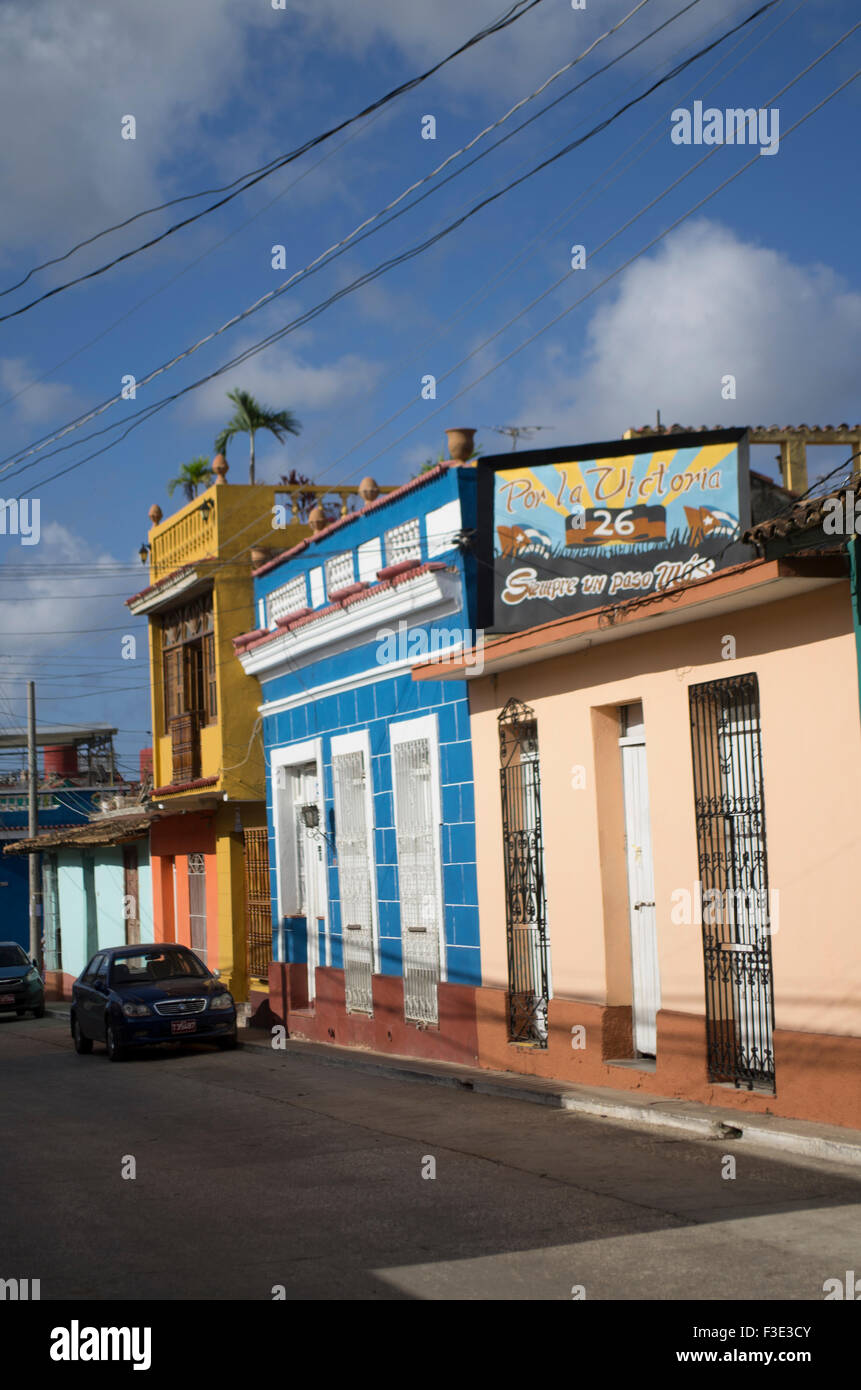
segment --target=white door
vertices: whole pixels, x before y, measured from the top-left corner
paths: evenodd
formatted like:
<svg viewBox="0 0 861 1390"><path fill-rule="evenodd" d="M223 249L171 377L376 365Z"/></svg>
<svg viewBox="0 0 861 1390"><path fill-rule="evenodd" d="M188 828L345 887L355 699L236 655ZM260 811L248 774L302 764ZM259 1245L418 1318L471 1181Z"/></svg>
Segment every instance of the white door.
<svg viewBox="0 0 861 1390"><path fill-rule="evenodd" d="M318 965L325 962L320 959L321 932L325 932L325 842L320 824L306 824L306 818L319 821L321 814L316 762L292 768L292 824L295 843L296 869L296 915L304 917L306 925L306 948L308 992L309 1003L316 997L316 970Z"/></svg>
<svg viewBox="0 0 861 1390"><path fill-rule="evenodd" d="M641 1055L656 1056L656 1016L660 1006L660 979L657 945L656 916L645 739L642 704L622 707L622 736L620 740L623 781L627 872L631 938L633 1039L636 1052Z"/></svg>
<svg viewBox="0 0 861 1390"><path fill-rule="evenodd" d="M434 771L430 739L426 735L403 741L392 740L393 779L402 939L405 1017L407 1021L438 1025L438 986L440 979L442 923L441 877L439 859L439 821L433 783Z"/></svg>
<svg viewBox="0 0 861 1390"><path fill-rule="evenodd" d="M373 1015L372 977L373 973L373 895L371 874L375 871L369 831L367 774L364 750L333 752L332 760L335 813L335 835L341 906L347 1011Z"/></svg>

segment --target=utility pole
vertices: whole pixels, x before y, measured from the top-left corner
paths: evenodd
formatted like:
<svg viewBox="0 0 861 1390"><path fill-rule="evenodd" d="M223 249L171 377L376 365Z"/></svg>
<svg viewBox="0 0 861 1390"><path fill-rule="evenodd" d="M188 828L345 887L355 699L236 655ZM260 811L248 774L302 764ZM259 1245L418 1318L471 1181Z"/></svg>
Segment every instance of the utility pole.
<svg viewBox="0 0 861 1390"><path fill-rule="evenodd" d="M38 773L36 739L35 682L29 680L27 688L28 726L28 836L32 839L38 835ZM40 855L32 852L29 857L29 901L30 957L37 962L37 968L42 972L42 915L41 862Z"/></svg>

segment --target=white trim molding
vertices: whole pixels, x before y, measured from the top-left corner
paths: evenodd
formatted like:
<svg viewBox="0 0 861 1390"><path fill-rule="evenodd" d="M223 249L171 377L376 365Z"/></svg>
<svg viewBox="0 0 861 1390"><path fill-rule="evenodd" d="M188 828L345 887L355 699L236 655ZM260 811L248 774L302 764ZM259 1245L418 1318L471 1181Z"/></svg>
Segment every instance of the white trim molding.
<svg viewBox="0 0 861 1390"><path fill-rule="evenodd" d="M282 823L288 788L285 784L286 779L279 774L290 772L294 767L310 763L315 763L318 788L318 810L321 830L325 825L325 792L323 770L323 741L320 737L272 749L270 755L278 919L277 939L278 943L278 961L283 962L285 958L283 921L285 914L285 895L287 887L284 878L282 844L294 845L294 828L291 820L288 832ZM326 950L327 964L331 957L331 924L327 867L323 876Z"/></svg>
<svg viewBox="0 0 861 1390"><path fill-rule="evenodd" d="M395 586L370 591L344 608L340 608L239 654L239 659L246 674L268 680L281 675L291 674L309 664L367 643L375 630L390 627L413 616L422 624L461 612L461 583L458 571L434 570L421 573L414 579L404 579Z"/></svg>

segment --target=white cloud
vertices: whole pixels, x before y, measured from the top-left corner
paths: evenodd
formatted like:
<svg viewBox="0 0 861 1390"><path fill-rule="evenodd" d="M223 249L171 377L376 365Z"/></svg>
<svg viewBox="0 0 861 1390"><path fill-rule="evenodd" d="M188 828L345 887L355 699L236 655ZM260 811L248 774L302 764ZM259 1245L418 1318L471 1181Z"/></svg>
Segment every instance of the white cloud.
<svg viewBox="0 0 861 1390"><path fill-rule="evenodd" d="M61 383L35 380L34 369L22 358L0 358L0 408L7 407L13 411L18 420L28 423L37 419L43 421L60 412L70 410L75 399L75 394L71 387Z"/></svg>
<svg viewBox="0 0 861 1390"><path fill-rule="evenodd" d="M195 391L189 402L190 417L204 424L208 433L201 435L201 453L207 449L217 433L235 412L226 392L238 387L251 393L268 409L290 409L303 427L299 437L288 436L283 446L263 432L256 437L257 481L273 481L293 467L313 477L315 447L308 453L312 438L316 446L330 435L327 416L316 422L311 418L315 412L337 413L366 398L378 386L384 367L363 351L349 352L317 366L303 359L293 346L281 343ZM232 480L240 483L246 480L247 440L238 437L228 451ZM238 354L253 341L250 337L233 345ZM296 334L291 341L310 342L311 334ZM260 333L267 332L265 311Z"/></svg>
<svg viewBox="0 0 861 1390"><path fill-rule="evenodd" d="M28 0L4 0L0 8L0 182L16 194L3 202L3 251L63 246L179 189L172 175L188 164L214 166L226 180L263 161L287 143L282 129L285 109L301 115L306 90L317 100L329 76L333 52L355 65L359 90L366 79L361 60L373 60L373 88L363 90L363 100L416 74L503 13L499 0L398 0L290 0L287 12L274 11L265 0L66 0L49 6ZM609 17L600 4L574 12L565 0L549 0L505 32L481 43L443 69L418 98L431 112L479 97L500 111L566 58L575 56L627 8L627 0L619 0ZM625 62L650 69L670 52L691 44L709 27L709 20L694 9ZM653 0L648 8L598 51L603 62L667 18L676 0ZM352 187L326 168L298 192L301 201L312 201L336 187L350 195ZM129 238L124 232L76 258L75 267L87 266ZM334 90L332 116L350 114L350 100ZM136 118L136 140L121 139L121 121L128 114ZM744 0L724 0L728 24ZM363 165L372 157L373 141L361 144ZM277 54L277 83L273 91L273 54ZM404 108L397 102L390 111L401 120ZM218 124L231 111L230 129ZM194 184L212 178L209 169Z"/></svg>
<svg viewBox="0 0 861 1390"><path fill-rule="evenodd" d="M41 662L53 653L65 653L78 665L103 641L96 629L133 622L118 593L126 582L132 594L135 583L117 576L116 568L131 561L119 561L104 550L98 551L63 524L50 519L50 503L41 500L41 536L38 546L22 546L16 536L0 535L0 579L6 563L15 565L14 600L0 603L0 639L4 651L18 658L34 656ZM2 585L3 597L9 599L13 586L8 578ZM120 653L121 632L116 634L116 655Z"/></svg>
<svg viewBox="0 0 861 1390"><path fill-rule="evenodd" d="M747 242L719 224L703 219L686 225L624 273L612 298L600 306L589 321L583 351L565 346L564 336L576 333L574 316L554 332L554 343L544 350L542 368L530 373L535 383L520 390L520 417L554 424L553 443L617 437L628 427L652 423L659 408L664 423L703 424L838 423L849 415L857 395L857 363L861 346L861 294L855 293L826 265L795 262L781 252ZM736 377L736 400L723 400L720 385L727 374Z"/></svg>
<svg viewBox="0 0 861 1390"><path fill-rule="evenodd" d="M84 0L70 0L48 6L25 0L4 0L0 13L0 176L4 188L17 190L3 205L3 242L7 250L15 243L41 245L63 243L161 197L161 171L199 136L199 119L218 112L243 84L253 23L274 22L272 8L240 6L233 0ZM255 164L254 121L245 133L244 164ZM135 141L121 139L122 117L134 114L137 126ZM211 136L202 148L216 164L224 151Z"/></svg>
<svg viewBox="0 0 861 1390"><path fill-rule="evenodd" d="M415 72L427 68L499 18L512 7L497 0L474 0L467 6L460 0L401 0L394 5L391 0L290 0L291 9L305 18L309 34L355 58L393 46L408 58ZM502 110L566 61L570 61L634 7L623 0L609 8L602 4L587 4L583 10L572 10L568 0L548 0L499 34L493 35L454 60L434 80L452 92L491 94ZM693 11L669 26L629 60L636 66L651 67L686 44L692 46L714 21ZM651 31L680 7L672 0L656 0L596 50L602 63ZM720 15L728 28L744 7L744 0L724 0ZM427 110L433 114L437 87L429 84ZM404 71L393 71L390 87L405 79Z"/></svg>

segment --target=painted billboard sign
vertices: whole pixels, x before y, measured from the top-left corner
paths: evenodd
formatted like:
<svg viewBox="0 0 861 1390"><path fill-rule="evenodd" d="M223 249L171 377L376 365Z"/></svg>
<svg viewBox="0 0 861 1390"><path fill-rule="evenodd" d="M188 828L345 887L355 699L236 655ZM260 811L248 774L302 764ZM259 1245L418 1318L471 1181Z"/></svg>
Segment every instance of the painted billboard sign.
<svg viewBox="0 0 861 1390"><path fill-rule="evenodd" d="M492 517L492 542L485 535L483 548L493 575L493 630L515 631L565 615L668 589L682 580L704 577L751 555L738 538L750 523L747 435L743 430L657 436L483 459L483 517Z"/></svg>

